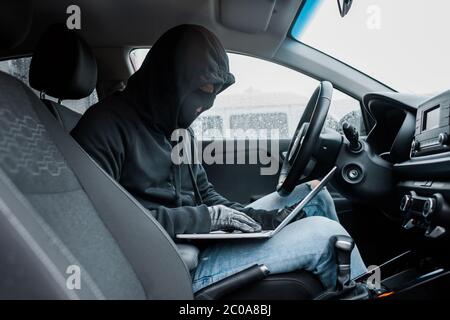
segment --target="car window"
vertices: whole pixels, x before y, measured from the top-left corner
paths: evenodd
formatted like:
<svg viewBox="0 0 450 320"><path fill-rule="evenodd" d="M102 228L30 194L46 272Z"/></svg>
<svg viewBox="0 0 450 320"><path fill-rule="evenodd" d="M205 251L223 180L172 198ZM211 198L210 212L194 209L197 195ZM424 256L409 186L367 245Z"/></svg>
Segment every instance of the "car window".
<svg viewBox="0 0 450 320"><path fill-rule="evenodd" d="M31 57L24 57L15 59L0 61L0 70L9 74L17 78L29 86L29 70L31 61ZM98 102L98 97L95 89L88 97L78 100L64 100L63 105L79 113L83 113L92 105ZM54 97L46 96L46 98L51 100L58 101ZM39 92L33 89L32 90L39 96Z"/></svg>
<svg viewBox="0 0 450 320"><path fill-rule="evenodd" d="M343 19L338 12L336 1L310 0L304 0L301 9L291 29L291 35L294 39L323 52L354 67L401 92L406 92L429 95L433 95L448 89L448 80L450 76L450 62L448 58L450 51L450 42L446 40L446 30L450 30L450 20L447 15L450 10L450 1L442 0L363 0L353 1L349 14Z"/></svg>
<svg viewBox="0 0 450 320"><path fill-rule="evenodd" d="M271 130L277 130L278 138L287 139L292 137L302 114L310 97L318 85L318 81L291 69L265 60L229 52L230 68L236 79L235 83L217 96L213 107L202 114L191 126L199 140L210 140L216 138L235 138L239 139L252 138L271 138ZM335 89L332 102L325 126L341 131L343 121L347 121L361 130L362 125L361 109L359 101ZM131 62L136 71L140 67L149 49L134 49L130 55Z"/></svg>

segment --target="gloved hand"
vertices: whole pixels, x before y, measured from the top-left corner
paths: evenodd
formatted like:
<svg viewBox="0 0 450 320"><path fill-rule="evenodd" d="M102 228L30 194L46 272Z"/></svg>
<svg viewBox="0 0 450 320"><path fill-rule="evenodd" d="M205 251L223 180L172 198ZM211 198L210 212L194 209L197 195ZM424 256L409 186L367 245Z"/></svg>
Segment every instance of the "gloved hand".
<svg viewBox="0 0 450 320"><path fill-rule="evenodd" d="M223 205L217 205L208 207L211 219L211 231L222 230L228 231L237 230L244 232L258 232L262 230L261 226L251 218L245 214L241 212L225 206Z"/></svg>

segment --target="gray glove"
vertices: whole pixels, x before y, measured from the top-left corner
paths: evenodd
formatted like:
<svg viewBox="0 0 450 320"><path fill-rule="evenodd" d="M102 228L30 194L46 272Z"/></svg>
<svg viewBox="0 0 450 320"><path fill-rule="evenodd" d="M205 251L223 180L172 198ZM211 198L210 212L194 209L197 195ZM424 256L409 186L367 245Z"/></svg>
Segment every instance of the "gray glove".
<svg viewBox="0 0 450 320"><path fill-rule="evenodd" d="M261 226L251 218L245 214L239 211L230 208L223 205L215 205L208 208L210 214L211 222L211 231L221 230L230 231L235 230L239 230L243 232L257 232L262 230Z"/></svg>

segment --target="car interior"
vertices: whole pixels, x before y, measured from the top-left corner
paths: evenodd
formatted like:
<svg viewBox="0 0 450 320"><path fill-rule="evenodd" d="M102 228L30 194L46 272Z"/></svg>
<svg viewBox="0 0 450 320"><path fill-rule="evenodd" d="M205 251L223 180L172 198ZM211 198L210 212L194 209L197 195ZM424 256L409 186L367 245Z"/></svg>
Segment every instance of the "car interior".
<svg viewBox="0 0 450 320"><path fill-rule="evenodd" d="M450 221L450 90L429 95L398 91L334 57L296 39L293 32L313 0L139 0L119 1L58 0L22 1L0 1L0 278L0 299L149 299L214 300L447 299L450 274L448 249ZM279 145L278 154L269 154L272 159L280 159L277 175L262 175L260 170L268 164L252 163L205 163L204 167L216 190L228 198L246 204L274 191L288 195L298 183L324 177L333 167L337 168L332 181L327 187L332 195L340 221L352 238L334 242L339 276L335 291L326 290L318 278L306 270L271 275L262 265L256 265L193 293L191 271L198 265L198 256L205 242L174 242L151 214L85 152L71 136L70 132L90 105L125 87L127 80L137 69L136 56L145 54L164 31L181 24L199 24L211 30L220 38L232 61L249 59L284 69L314 81L300 109L274 109L268 117L267 97L258 117L251 116L245 100L236 110L242 110L241 118L228 114L226 105L199 125L200 130L229 122L232 128L255 121L275 123L281 119L290 125L286 133L265 146ZM339 245L346 241L356 243L370 272L352 280L344 266L349 264L348 247ZM351 100L354 106L351 115L358 114L357 122L348 115L331 123L333 111L341 106L333 94ZM349 19L356 1L332 1L339 19ZM76 291L67 286L68 268L75 265L81 269L81 282ZM241 149L235 148L232 158L249 157L254 151L253 137L249 137ZM74 16L81 17L80 27L68 28ZM244 92L249 96L265 95L256 90ZM199 142L205 149L211 140L205 138ZM268 76L263 85L272 86ZM301 154L291 162L291 154Z"/></svg>

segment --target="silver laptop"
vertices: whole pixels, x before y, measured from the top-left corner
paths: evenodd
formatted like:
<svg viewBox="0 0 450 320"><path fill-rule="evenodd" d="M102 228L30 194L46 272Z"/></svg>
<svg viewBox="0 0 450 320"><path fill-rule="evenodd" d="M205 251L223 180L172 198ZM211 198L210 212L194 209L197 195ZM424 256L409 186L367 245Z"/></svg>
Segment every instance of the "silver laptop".
<svg viewBox="0 0 450 320"><path fill-rule="evenodd" d="M180 234L176 235L177 238L182 239L236 239L251 238L255 239L260 238L271 238L281 230L295 218L302 210L305 206L313 197L317 195L320 190L329 182L338 167L334 167L320 182L295 208L274 230L265 230L258 232L250 233L246 233L239 231L228 232L224 231L214 231L209 233L195 234Z"/></svg>

